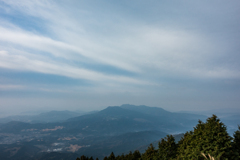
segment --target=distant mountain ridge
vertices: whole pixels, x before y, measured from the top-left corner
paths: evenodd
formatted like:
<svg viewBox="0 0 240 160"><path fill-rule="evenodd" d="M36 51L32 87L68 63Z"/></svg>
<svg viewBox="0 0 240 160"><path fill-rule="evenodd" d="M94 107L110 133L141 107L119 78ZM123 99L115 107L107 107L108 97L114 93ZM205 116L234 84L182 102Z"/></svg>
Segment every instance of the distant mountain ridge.
<svg viewBox="0 0 240 160"><path fill-rule="evenodd" d="M8 123L5 125L1 125L2 130L9 131L17 131L26 130L30 128L43 129L48 127L59 126L63 126L62 132L83 132L83 127L85 133L98 134L120 134L128 132L137 131L156 130L163 131L169 133L178 133L186 131L191 129L196 123L199 119L206 119L206 116L184 113L174 113L166 111L162 108L142 106L126 105L120 106L111 106L98 112L93 113L70 118L65 121L61 121L52 123L42 124L38 123L34 124L22 123L18 123L18 127L14 127L15 122ZM55 111L44 114L40 114L40 117L49 116L53 119ZM59 113L65 113L65 111ZM66 118L67 117L61 117Z"/></svg>
<svg viewBox="0 0 240 160"><path fill-rule="evenodd" d="M4 152L7 147L9 151L14 150L14 147L21 148L26 145L35 148L31 154L31 156L37 157L45 157L54 151L71 155L73 150L79 155L94 156L100 158L108 154L112 151L117 154L125 153L131 150L132 151L140 147L143 149L152 142L157 143L156 141L164 137L168 134L182 133L192 129L197 123L199 119L203 120L208 117L205 116L193 114L169 112L161 108L155 107L129 105L125 105L119 106L111 106L94 113L71 117L64 121L45 123L30 123L13 121L5 124L0 125L0 150L2 148L0 155L10 156L16 154L15 152ZM50 112L46 114L39 114L43 117L47 115L54 117L54 112ZM20 157L21 152L17 152ZM59 112L59 115L64 114Z"/></svg>
<svg viewBox="0 0 240 160"><path fill-rule="evenodd" d="M4 118L0 118L0 123L6 123L12 121L17 121L31 123L44 123L55 122L59 122L64 121L70 118L80 116L85 114L89 114L86 112L82 112L82 113L65 110L63 111L58 111L52 110L54 111L45 112L35 115L21 115L9 116Z"/></svg>
<svg viewBox="0 0 240 160"><path fill-rule="evenodd" d="M91 127L100 131L107 127L111 128L117 132L123 132L118 128L124 127L126 131L131 130L135 131L152 130L158 130L170 133L178 133L183 132L187 130L191 130L196 123L199 119L203 120L207 118L206 116L194 114L182 113L176 113L167 111L161 108L155 107L150 107L142 105L143 106L127 105L123 105L121 106L111 106L93 114L85 115L72 118L68 119L65 123L69 122L73 122L72 125L78 121L82 122L88 122L89 130ZM109 124L104 127L100 127L105 124ZM119 126L120 127L116 127L116 125Z"/></svg>

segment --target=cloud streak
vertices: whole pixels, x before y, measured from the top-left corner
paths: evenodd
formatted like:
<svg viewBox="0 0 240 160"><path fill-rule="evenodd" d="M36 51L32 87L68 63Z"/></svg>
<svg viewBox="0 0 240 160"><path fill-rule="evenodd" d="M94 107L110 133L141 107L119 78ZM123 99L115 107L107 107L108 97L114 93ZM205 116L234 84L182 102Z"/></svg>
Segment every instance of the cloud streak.
<svg viewBox="0 0 240 160"><path fill-rule="evenodd" d="M1 62L0 67L21 70L33 71L38 72L51 74L55 74L69 77L73 78L84 79L94 81L99 81L103 83L110 81L115 81L121 83L129 83L140 84L144 84L145 82L126 77L116 76L110 76L106 75L96 72L88 70L70 66L64 64L58 63L55 64L50 62L46 62L39 60L35 59L31 59L27 57L20 55L13 55L9 54L5 51L0 51Z"/></svg>
<svg viewBox="0 0 240 160"><path fill-rule="evenodd" d="M173 78L175 82L183 80L198 84L198 80L206 83L214 81L218 82L222 81L233 82L240 80L239 50L240 24L237 7L240 3L236 1L226 4L222 1L215 7L216 3L191 2L189 1L172 3L152 1L152 3L123 1L119 2L103 1L105 2L71 1L67 2L61 1L47 1L43 0L35 1L24 0L20 1L6 0L0 0L0 71L6 69L20 73L36 73L67 77L71 79L85 80L93 85L76 87L80 93L82 88L89 93L114 93L118 94L131 93L130 97L137 93L142 98L148 93L154 96L166 92L166 88L173 88L168 92L175 95L173 85L177 89L182 87L180 83L172 84ZM11 86L26 86L26 83L19 81L6 74L3 78L10 79L4 90L12 90ZM35 87L39 90L49 92L51 91L63 93L72 89L50 87L50 83L45 82L44 87ZM4 84L0 84L3 88Z"/></svg>

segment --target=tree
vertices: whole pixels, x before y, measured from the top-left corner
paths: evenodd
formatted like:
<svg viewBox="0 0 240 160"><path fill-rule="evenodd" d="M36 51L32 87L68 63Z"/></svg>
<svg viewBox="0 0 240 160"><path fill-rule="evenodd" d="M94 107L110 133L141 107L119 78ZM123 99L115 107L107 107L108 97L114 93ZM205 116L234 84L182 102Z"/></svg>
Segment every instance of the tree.
<svg viewBox="0 0 240 160"><path fill-rule="evenodd" d="M105 156L103 160L108 160L107 156Z"/></svg>
<svg viewBox="0 0 240 160"><path fill-rule="evenodd" d="M175 158L177 153L177 144L175 142L175 138L171 135L166 135L168 136L162 139L161 140L158 145L159 149L158 150L158 156L157 154L158 159L165 160L167 160Z"/></svg>
<svg viewBox="0 0 240 160"><path fill-rule="evenodd" d="M190 132L186 132L179 142L178 142L177 157L179 159L185 159L183 158L187 156L186 155L185 153L187 148L191 141L191 137L193 133L191 130Z"/></svg>
<svg viewBox="0 0 240 160"><path fill-rule="evenodd" d="M237 155L240 160L240 126L238 126L238 130L234 132L233 137L234 137L233 142L233 149L236 154L236 157Z"/></svg>
<svg viewBox="0 0 240 160"><path fill-rule="evenodd" d="M155 150L154 146L151 144L143 154L136 150L133 154L130 150L129 154L119 156L115 157L113 151L109 156L104 158L104 160L169 160L173 159L178 160L190 160L188 159L201 160L210 159L221 160L225 159L238 160L240 159L240 126L238 126L238 130L233 134L234 139L228 135L226 127L217 117L218 116L214 115L207 119L205 123L199 120L199 123L195 126L193 131L186 132L177 145L175 139L172 135L168 135L158 143L159 150ZM82 156L76 160L88 160L88 157Z"/></svg>
<svg viewBox="0 0 240 160"><path fill-rule="evenodd" d="M108 160L115 160L115 156L113 152L112 152L108 158Z"/></svg>
<svg viewBox="0 0 240 160"><path fill-rule="evenodd" d="M88 159L90 160L94 160L92 156Z"/></svg>
<svg viewBox="0 0 240 160"><path fill-rule="evenodd" d="M120 157L119 154L116 158L116 160L124 160L125 158L124 154L123 153Z"/></svg>
<svg viewBox="0 0 240 160"><path fill-rule="evenodd" d="M81 157L76 159L77 160L88 160L88 157L87 157L83 155Z"/></svg>
<svg viewBox="0 0 240 160"><path fill-rule="evenodd" d="M128 155L127 153L124 157L124 160L133 160L133 154L131 150Z"/></svg>
<svg viewBox="0 0 240 160"><path fill-rule="evenodd" d="M234 159L232 156L231 152L232 148L231 143L232 138L228 135L226 127L217 117L218 116L214 115L213 116L207 119L206 124L199 120L199 124L195 127L193 132L187 132L184 136L184 137L179 143L178 158L183 159L193 159L200 160L205 158L200 154L204 153L206 155L211 155L212 157L219 158L219 157L223 158Z"/></svg>
<svg viewBox="0 0 240 160"><path fill-rule="evenodd" d="M141 158L141 153L137 150L135 150L133 154L133 160L139 160L137 159Z"/></svg>
<svg viewBox="0 0 240 160"><path fill-rule="evenodd" d="M156 157L157 153L157 149L156 151L154 147L151 143L150 145L143 155L142 154L142 159L145 160L152 160Z"/></svg>

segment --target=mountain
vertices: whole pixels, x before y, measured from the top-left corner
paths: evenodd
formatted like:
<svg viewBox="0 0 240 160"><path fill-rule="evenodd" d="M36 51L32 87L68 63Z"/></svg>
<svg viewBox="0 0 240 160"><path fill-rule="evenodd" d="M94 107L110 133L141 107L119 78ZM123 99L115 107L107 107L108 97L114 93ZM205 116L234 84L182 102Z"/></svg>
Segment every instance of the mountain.
<svg viewBox="0 0 240 160"><path fill-rule="evenodd" d="M206 116L194 114L180 113L175 113L167 111L161 108L153 107L142 106L126 105L120 106L112 106L105 109L94 114L81 116L72 118L66 121L71 122L73 126L74 122L88 122L88 129L93 128L97 129L98 131L103 130L108 130L112 132L116 131L117 132L124 132L119 128L124 128L125 131L132 130L136 131L149 130L158 130L170 133L176 133L183 132L187 130L191 130L198 120L203 120L207 118ZM100 127L104 125L104 128Z"/></svg>
<svg viewBox="0 0 240 160"><path fill-rule="evenodd" d="M133 151L140 146L145 146L162 138L169 134L186 132L187 130L191 130L197 123L199 119L205 120L208 117L194 114L178 113L169 112L161 108L144 106L123 105L121 106L112 106L97 112L70 118L64 121L45 123L30 123L13 121L0 125L0 144L3 148L2 153L0 153L6 157L14 157L14 155L19 154L18 157L25 154L23 146L33 147L33 150L29 156L39 158L48 156L58 157L57 154L49 154L55 152L60 153L67 157L73 155L73 153L79 155L93 156L101 158L107 155L112 151L117 154L126 153L130 151ZM54 111L47 114L40 114L39 116L43 117L54 116ZM52 118L56 120L58 118Z"/></svg>
<svg viewBox="0 0 240 160"><path fill-rule="evenodd" d="M79 113L80 112L75 112L64 110L66 111L54 111L46 112L35 115L21 115L9 116L4 118L0 118L0 123L7 123L12 121L16 121L32 123L44 123L55 122L59 122L64 121L70 118L80 116L85 114L89 114L87 112L83 112Z"/></svg>
<svg viewBox="0 0 240 160"><path fill-rule="evenodd" d="M192 129L193 125L194 127L196 123L196 121L200 120L204 120L208 117L204 115L185 113L170 112L158 107L149 107L144 105L138 106L126 104L123 105L119 107L130 110L139 112L152 116L156 117L157 121L168 123L168 128L169 128L171 124L176 124L181 127L179 132L184 132L184 131ZM174 130L176 131L176 127ZM169 132L171 132L170 129Z"/></svg>
<svg viewBox="0 0 240 160"><path fill-rule="evenodd" d="M142 113L125 109L124 109L120 107L109 107L107 108L94 114L77 117L69 119L63 124L68 124L66 129L74 129L83 127L83 128L87 126L87 128L83 129L87 132L88 131L94 131L99 134L115 134L124 133L132 131L152 130L153 129L155 130L158 125L156 127L155 118L156 117ZM164 125L165 121L164 123L161 123Z"/></svg>

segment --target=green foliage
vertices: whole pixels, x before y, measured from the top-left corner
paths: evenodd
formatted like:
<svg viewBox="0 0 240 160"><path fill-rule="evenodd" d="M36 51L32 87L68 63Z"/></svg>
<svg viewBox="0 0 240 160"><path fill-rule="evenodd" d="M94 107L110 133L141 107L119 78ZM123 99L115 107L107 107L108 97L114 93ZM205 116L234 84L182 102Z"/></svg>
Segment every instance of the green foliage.
<svg viewBox="0 0 240 160"><path fill-rule="evenodd" d="M108 158L108 160L115 160L115 156L113 152L112 152Z"/></svg>
<svg viewBox="0 0 240 160"><path fill-rule="evenodd" d="M133 159L131 160L139 160L137 159L141 158L141 153L137 150L135 151L134 151L133 155Z"/></svg>
<svg viewBox="0 0 240 160"><path fill-rule="evenodd" d="M130 150L129 154L126 154L125 156L125 160L132 160L133 159L133 155L131 151Z"/></svg>
<svg viewBox="0 0 240 160"><path fill-rule="evenodd" d="M105 157L104 158L103 160L108 160L107 156Z"/></svg>
<svg viewBox="0 0 240 160"><path fill-rule="evenodd" d="M186 132L183 137L178 143L177 156L179 159L187 159L186 154L185 156L185 151L187 148L189 143L190 145L191 141L191 137L193 133L191 130L190 132Z"/></svg>
<svg viewBox="0 0 240 160"><path fill-rule="evenodd" d="M158 152L157 158L163 160L167 160L175 158L177 153L177 144L175 142L175 138L171 135L167 135L167 137L166 137L159 142L158 147L159 147Z"/></svg>
<svg viewBox="0 0 240 160"><path fill-rule="evenodd" d="M237 155L239 160L240 158L240 126L238 126L238 130L236 131L235 132L233 136L234 137L233 144L233 148L236 154L236 157Z"/></svg>
<svg viewBox="0 0 240 160"><path fill-rule="evenodd" d="M112 152L109 157L105 157L104 160L190 160L188 159L201 160L207 159L214 160L240 160L240 126L238 126L238 130L234 133L233 138L228 135L226 127L217 117L218 116L214 115L207 119L206 123L201 121L195 126L193 131L186 132L179 142L176 145L175 139L172 135L168 135L160 141L158 145L158 149L155 149L152 143L143 154L136 150L134 153L130 152L128 154L115 157L114 153ZM82 156L76 160L88 160L88 157Z"/></svg>
<svg viewBox="0 0 240 160"><path fill-rule="evenodd" d="M195 127L193 132L187 132L184 136L184 137L179 143L178 154L178 158L183 159L194 159L199 160L203 159L201 153L208 154L209 154L214 157L219 158L219 157L232 159L231 155L228 153L230 153L232 148L231 143L232 138L228 135L225 125L218 119L216 115L211 116L213 117L208 118L206 124L199 120L199 124Z"/></svg>
<svg viewBox="0 0 240 160"><path fill-rule="evenodd" d="M116 158L116 160L125 160L126 159L123 153L120 157L119 154Z"/></svg>
<svg viewBox="0 0 240 160"><path fill-rule="evenodd" d="M81 157L76 159L77 160L89 160L89 158L83 155Z"/></svg>
<svg viewBox="0 0 240 160"><path fill-rule="evenodd" d="M150 145L143 155L142 154L142 159L145 160L151 160L155 159L155 158L157 155L157 149L156 151L154 147L151 143Z"/></svg>
<svg viewBox="0 0 240 160"><path fill-rule="evenodd" d="M117 156L116 159L117 160L139 160L141 158L141 154L137 149L136 152L135 150L133 154L130 150L129 154L124 155L123 153L121 156Z"/></svg>
<svg viewBox="0 0 240 160"><path fill-rule="evenodd" d="M89 158L83 155L81 157L76 159L77 160L94 160L93 157L91 157ZM95 159L98 160L98 158Z"/></svg>

